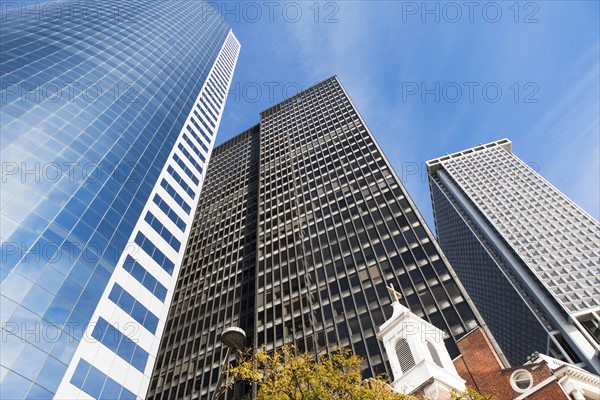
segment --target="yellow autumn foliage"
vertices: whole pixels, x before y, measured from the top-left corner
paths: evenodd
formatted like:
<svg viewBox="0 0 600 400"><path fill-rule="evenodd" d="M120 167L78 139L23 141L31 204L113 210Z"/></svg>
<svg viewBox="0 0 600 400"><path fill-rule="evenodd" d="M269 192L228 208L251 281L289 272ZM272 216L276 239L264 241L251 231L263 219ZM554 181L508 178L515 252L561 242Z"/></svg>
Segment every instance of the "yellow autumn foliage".
<svg viewBox="0 0 600 400"><path fill-rule="evenodd" d="M416 400L417 398L392 391L390 386L384 378L380 377L363 380L361 369L362 358L353 354L347 349L338 349L331 353L317 357L307 353L300 353L290 346L286 346L281 349L269 354L262 350L257 350L250 354L240 354L237 365L228 368L229 384L230 387L236 379L258 384L257 400L340 400L344 399L361 400Z"/></svg>

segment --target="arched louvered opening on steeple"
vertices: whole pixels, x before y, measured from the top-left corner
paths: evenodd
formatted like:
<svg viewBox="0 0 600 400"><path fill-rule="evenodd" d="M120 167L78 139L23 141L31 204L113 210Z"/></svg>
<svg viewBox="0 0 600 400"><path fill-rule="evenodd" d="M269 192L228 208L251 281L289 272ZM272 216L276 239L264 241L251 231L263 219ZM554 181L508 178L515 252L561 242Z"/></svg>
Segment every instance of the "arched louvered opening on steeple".
<svg viewBox="0 0 600 400"><path fill-rule="evenodd" d="M416 365L415 360L411 351L409 344L405 338L401 338L396 341L395 347L396 355L398 359L402 372L405 373L409 370Z"/></svg>
<svg viewBox="0 0 600 400"><path fill-rule="evenodd" d="M428 341L427 344L428 349L435 364L442 368L443 368L443 366L441 360L437 351L435 347L432 343Z"/></svg>

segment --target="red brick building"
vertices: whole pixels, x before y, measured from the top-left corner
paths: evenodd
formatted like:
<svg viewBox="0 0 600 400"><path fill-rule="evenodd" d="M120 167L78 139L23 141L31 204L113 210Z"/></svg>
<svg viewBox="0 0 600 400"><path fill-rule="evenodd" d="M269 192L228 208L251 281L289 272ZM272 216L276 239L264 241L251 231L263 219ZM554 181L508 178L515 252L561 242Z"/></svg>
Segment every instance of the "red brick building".
<svg viewBox="0 0 600 400"><path fill-rule="evenodd" d="M600 377L579 368L544 355L536 355L529 363L516 367L504 368L486 335L481 328L476 328L457 342L461 355L453 360L456 370L467 384L483 394L493 394L500 400L595 400L600 399Z"/></svg>
<svg viewBox="0 0 600 400"><path fill-rule="evenodd" d="M383 342L393 372L392 390L421 397L427 400L449 400L453 389L461 391L470 386L483 395L493 395L498 400L600 400L600 377L571 364L537 353L531 356L526 364L520 366L507 368L502 363L483 329L478 326L456 342L461 355L452 361L444 345L445 333L414 314L407 308L399 303L397 292L390 286L390 293L395 300L392 304L393 310L392 316L380 327L377 337Z"/></svg>

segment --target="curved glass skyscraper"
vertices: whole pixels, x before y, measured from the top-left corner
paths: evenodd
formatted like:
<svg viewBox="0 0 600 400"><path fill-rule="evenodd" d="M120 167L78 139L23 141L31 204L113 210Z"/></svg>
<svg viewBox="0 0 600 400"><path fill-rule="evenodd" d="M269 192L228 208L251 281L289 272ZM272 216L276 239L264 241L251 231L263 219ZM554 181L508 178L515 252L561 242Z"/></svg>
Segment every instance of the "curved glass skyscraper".
<svg viewBox="0 0 600 400"><path fill-rule="evenodd" d="M145 395L192 217L231 81L240 46L227 25L211 6L199 1L130 1L104 0L100 2L76 2L4 5L1 17L1 156L2 160L1 223L2 256L1 295L2 338L0 395L3 399L44 398L133 398Z"/></svg>

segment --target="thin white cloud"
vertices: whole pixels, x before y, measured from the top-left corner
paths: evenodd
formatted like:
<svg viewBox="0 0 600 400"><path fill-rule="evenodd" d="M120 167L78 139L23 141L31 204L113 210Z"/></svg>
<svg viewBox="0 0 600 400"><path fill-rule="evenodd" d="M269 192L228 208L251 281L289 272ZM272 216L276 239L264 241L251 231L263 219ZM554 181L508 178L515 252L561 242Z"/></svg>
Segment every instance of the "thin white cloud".
<svg viewBox="0 0 600 400"><path fill-rule="evenodd" d="M541 164L543 176L576 201L587 211L598 218L598 136L598 52L598 43L573 61L571 70L561 63L560 69L536 70L539 63L556 61L556 53L552 45L547 43L548 29L557 29L549 13L560 13L560 8L545 9L547 22L529 26L485 26L477 28L469 25L443 26L390 24L389 15L399 15L395 2L339 2L338 24L315 23L308 17L296 24L287 24L286 30L296 51L300 52L306 79L312 83L337 74L398 173L402 174L403 162L423 162L426 158L461 149L453 147L468 143L467 147L503 137L510 137L515 144L516 155ZM425 123L414 115L417 108L422 114L425 107L432 109L431 118L438 118L436 104L402 103L398 91L401 80L424 79L484 79L503 81L506 92L513 81L539 80L541 103L534 105L459 104L454 108L446 104L443 131L423 131L440 125ZM428 189L425 181L420 176L405 184L423 213L430 219ZM504 125L502 133L497 127L507 119L518 126ZM514 45L523 41L523 32L530 32L525 45ZM530 59L532 49L539 49L534 54L544 61ZM477 50L485 52L489 59L482 59ZM422 73L424 61L428 63L427 73ZM542 97L550 91L560 95ZM466 29L476 37L465 36ZM551 76L557 71L563 76Z"/></svg>
<svg viewBox="0 0 600 400"><path fill-rule="evenodd" d="M528 136L527 146L537 149L539 156L549 160L542 168L541 174L598 220L600 213L600 121L599 115L600 101L598 95L600 88L600 64L598 60L600 42L594 45L573 64L580 77L578 80L568 80L571 84L569 90L550 107L543 117L533 128Z"/></svg>

